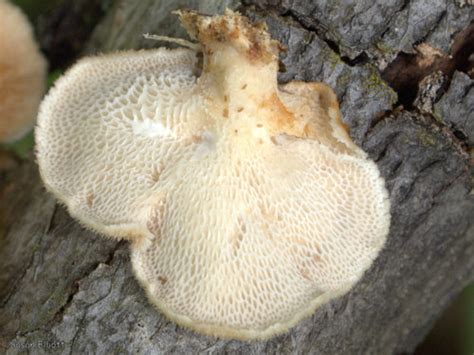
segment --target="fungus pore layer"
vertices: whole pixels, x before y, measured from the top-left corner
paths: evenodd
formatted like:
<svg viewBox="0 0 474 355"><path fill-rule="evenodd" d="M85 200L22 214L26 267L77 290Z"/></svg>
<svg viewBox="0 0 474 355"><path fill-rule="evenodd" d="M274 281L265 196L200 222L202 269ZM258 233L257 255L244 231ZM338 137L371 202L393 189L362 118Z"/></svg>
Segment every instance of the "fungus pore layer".
<svg viewBox="0 0 474 355"><path fill-rule="evenodd" d="M106 235L130 240L134 272L153 303L171 319L202 333L241 339L265 338L285 331L321 304L346 292L358 281L384 245L390 222L387 192L376 165L352 142L342 121L335 95L329 87L315 83L292 82L279 87L277 81L279 43L271 39L264 25L254 25L238 14L228 11L224 15L208 17L192 12L181 12L180 17L191 36L199 42L203 55L201 76L196 77L198 62L192 49L134 51L83 59L61 78L42 104L37 131L37 156L42 177L48 189L67 206L71 214L86 226Z"/></svg>

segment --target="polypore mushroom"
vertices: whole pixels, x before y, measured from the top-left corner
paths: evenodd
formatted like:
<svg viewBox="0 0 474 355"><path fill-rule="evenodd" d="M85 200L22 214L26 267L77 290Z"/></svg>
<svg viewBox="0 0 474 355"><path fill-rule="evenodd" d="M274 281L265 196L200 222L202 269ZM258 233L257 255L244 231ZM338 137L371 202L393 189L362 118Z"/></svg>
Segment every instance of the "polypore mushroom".
<svg viewBox="0 0 474 355"><path fill-rule="evenodd" d="M277 80L279 44L270 38L264 25L253 25L244 17L228 10L223 16L205 16L187 11L179 13L182 22L191 36L199 41L203 56L201 76L195 50L189 49L133 51L83 59L59 80L41 106L37 134L37 158L45 185L58 199L66 204L71 214L86 226L106 235L130 240L134 272L153 304L173 321L203 333L224 337L245 339L264 338L285 331L325 302L348 291L361 277L384 246L390 219L387 192L377 167L351 139L341 118L335 93L323 84L294 82L278 87Z"/></svg>
<svg viewBox="0 0 474 355"><path fill-rule="evenodd" d="M4 0L0 0L0 142L10 142L20 138L33 127L39 105L45 88L46 62L40 52L34 39L30 24L20 9Z"/></svg>

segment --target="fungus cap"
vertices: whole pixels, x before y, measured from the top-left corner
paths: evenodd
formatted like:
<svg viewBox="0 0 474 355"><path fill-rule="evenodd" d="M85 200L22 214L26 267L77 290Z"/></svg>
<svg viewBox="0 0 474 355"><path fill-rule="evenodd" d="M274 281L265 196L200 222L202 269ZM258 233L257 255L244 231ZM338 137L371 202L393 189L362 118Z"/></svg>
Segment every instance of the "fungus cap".
<svg viewBox="0 0 474 355"><path fill-rule="evenodd" d="M27 19L20 9L6 1L0 0L0 142L9 142L20 138L30 130L33 126L45 87L46 69L46 62L39 50L33 36L32 29Z"/></svg>
<svg viewBox="0 0 474 355"><path fill-rule="evenodd" d="M173 321L203 333L224 337L246 339L265 338L285 331L325 302L346 292L359 280L384 245L390 221L387 193L377 167L351 139L342 121L335 94L324 84L293 82L279 87L277 83L278 43L272 40L263 25L252 25L244 16L228 11L223 15L210 17L182 11L180 17L188 32L199 41L204 56L201 75L197 78L198 64L195 51L189 49L133 51L83 59L58 81L42 104L36 134L38 163L45 186L67 206L71 214L86 226L108 236L130 240L133 269L152 303Z"/></svg>

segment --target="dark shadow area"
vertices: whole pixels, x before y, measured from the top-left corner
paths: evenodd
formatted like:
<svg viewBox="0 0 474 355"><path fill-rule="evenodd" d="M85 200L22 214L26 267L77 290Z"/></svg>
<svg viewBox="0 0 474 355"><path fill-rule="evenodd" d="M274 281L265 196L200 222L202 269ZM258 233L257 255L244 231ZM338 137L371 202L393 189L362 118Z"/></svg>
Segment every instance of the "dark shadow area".
<svg viewBox="0 0 474 355"><path fill-rule="evenodd" d="M472 69L474 64L471 57L474 52L474 24L472 24L464 30L460 32L455 36L451 50L451 55L448 55L424 43L419 44L416 48L416 53L412 54L401 52L393 62L388 65L386 69L382 72L382 77L397 93L399 97L399 104L408 109L412 108L414 100L417 96L419 83L428 75L436 71L442 71L448 78L447 85L455 70L463 71L468 74L472 75Z"/></svg>
<svg viewBox="0 0 474 355"><path fill-rule="evenodd" d="M79 55L92 32L95 26L104 15L106 9L101 1L95 0L64 0L56 7L39 15L37 28L41 47L48 59L50 64L50 71L58 69L63 69L72 64L72 61Z"/></svg>
<svg viewBox="0 0 474 355"><path fill-rule="evenodd" d="M42 51L48 59L50 72L57 70L62 70L70 66L80 53L96 25L102 19L110 5L111 1L91 0L50 0L46 1L28 0L16 0L12 2L21 8L29 18L34 25L37 41L38 39Z"/></svg>
<svg viewBox="0 0 474 355"><path fill-rule="evenodd" d="M417 355L443 355L447 354L454 355L472 355L474 350L474 284L470 284L458 297L455 301L443 314L435 323L433 328L426 338L425 341L418 346L414 354Z"/></svg>

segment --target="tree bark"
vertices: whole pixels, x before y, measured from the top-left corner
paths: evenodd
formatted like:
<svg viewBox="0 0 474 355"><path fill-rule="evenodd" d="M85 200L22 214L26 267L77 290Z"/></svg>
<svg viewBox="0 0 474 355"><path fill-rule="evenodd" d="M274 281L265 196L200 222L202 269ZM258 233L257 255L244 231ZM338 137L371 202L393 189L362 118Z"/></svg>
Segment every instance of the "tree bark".
<svg viewBox="0 0 474 355"><path fill-rule="evenodd" d="M8 353L75 353L90 352L104 354L119 352L162 353L243 353L386 354L412 352L450 301L474 278L474 196L472 192L472 165L469 154L474 137L474 84L471 65L464 59L472 30L474 8L456 0L346 1L344 5L331 1L196 1L115 0L87 43L85 53L161 45L141 38L144 32L183 36L176 18L169 11L185 6L207 13L221 12L227 6L239 10L253 19L267 22L273 36L288 48L280 57L286 70L278 75L281 83L291 80L322 81L333 87L339 97L344 118L354 139L377 163L390 191L392 222L387 244L364 278L346 295L323 306L289 332L266 341L247 342L220 340L183 329L168 321L150 305L132 274L126 243L105 239L81 228L42 186L33 157L0 175L0 348ZM403 88L419 86L419 95L404 95ZM414 46L421 43L439 49L439 53L418 49ZM426 80L410 73L407 68L416 73L424 70ZM439 70L441 81L430 80Z"/></svg>

